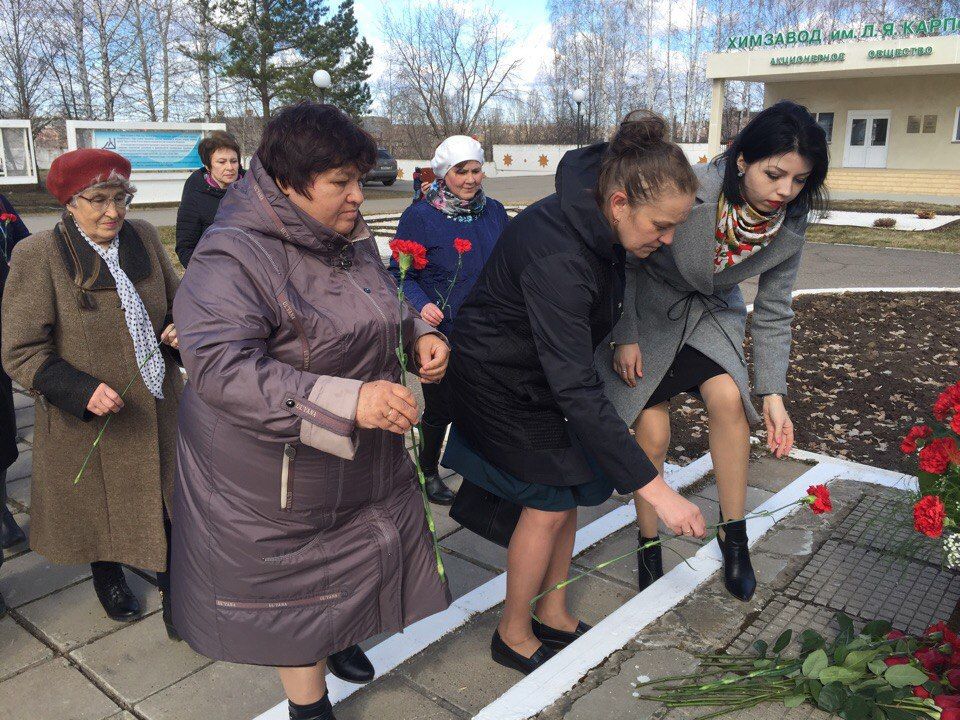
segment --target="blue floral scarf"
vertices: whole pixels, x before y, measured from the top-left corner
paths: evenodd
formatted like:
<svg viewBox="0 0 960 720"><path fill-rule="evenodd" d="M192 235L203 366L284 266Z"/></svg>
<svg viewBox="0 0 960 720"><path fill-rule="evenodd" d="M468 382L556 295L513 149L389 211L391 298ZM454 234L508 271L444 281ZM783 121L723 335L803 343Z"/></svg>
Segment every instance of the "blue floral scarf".
<svg viewBox="0 0 960 720"><path fill-rule="evenodd" d="M463 200L451 192L442 179L436 179L424 193L424 199L433 206L452 219L459 222L471 222L483 212L486 202L486 197L481 187L471 200Z"/></svg>

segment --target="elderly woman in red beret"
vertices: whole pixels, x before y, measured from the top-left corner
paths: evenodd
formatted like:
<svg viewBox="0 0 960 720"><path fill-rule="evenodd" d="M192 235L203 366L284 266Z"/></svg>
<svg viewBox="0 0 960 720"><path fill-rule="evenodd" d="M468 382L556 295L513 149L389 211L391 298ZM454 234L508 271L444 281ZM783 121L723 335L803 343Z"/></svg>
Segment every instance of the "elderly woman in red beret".
<svg viewBox="0 0 960 720"><path fill-rule="evenodd" d="M130 183L131 162L112 151L84 148L61 155L51 164L46 187L66 209L56 228L30 236L14 247L2 303L2 364L11 377L37 397L31 500L30 547L58 564L91 563L94 589L108 616L123 623L141 615L141 604L125 581L121 563L157 572L166 621L170 617L166 591L170 505L175 459L177 403L182 391L182 377L175 365L178 343L170 311L179 280L154 228L144 221L124 219L136 188ZM77 478L89 450L108 417L113 419L81 477Z"/></svg>

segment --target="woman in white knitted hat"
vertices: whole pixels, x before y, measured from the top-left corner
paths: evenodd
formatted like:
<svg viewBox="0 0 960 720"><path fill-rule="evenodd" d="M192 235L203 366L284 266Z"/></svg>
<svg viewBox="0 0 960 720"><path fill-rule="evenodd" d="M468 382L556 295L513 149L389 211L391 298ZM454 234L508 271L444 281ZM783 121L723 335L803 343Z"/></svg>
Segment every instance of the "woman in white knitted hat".
<svg viewBox="0 0 960 720"><path fill-rule="evenodd" d="M403 213L398 226L397 237L418 242L427 248L428 265L422 270L410 269L405 275L404 288L406 297L428 323L450 336L457 311L478 278L508 219L503 204L485 195L482 187L484 154L481 144L471 136L457 135L446 139L437 148L431 164L436 179L425 190L422 200L414 203ZM450 505L454 495L443 483L438 474L440 451L450 420L448 385L442 382L424 386L425 408L421 426L423 437L421 462L426 478L428 496L433 503ZM396 261L392 259L390 269L399 281L399 270Z"/></svg>

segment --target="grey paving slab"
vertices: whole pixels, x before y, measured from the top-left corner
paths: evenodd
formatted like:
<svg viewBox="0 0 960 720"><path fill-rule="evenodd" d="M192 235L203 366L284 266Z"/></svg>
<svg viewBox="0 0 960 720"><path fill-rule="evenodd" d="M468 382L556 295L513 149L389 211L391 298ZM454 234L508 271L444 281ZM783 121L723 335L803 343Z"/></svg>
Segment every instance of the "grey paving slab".
<svg viewBox="0 0 960 720"><path fill-rule="evenodd" d="M29 475L15 481L8 477L7 482L7 486L8 500L11 501L11 507L15 506L25 509L29 509L30 503L30 484L31 480Z"/></svg>
<svg viewBox="0 0 960 720"><path fill-rule="evenodd" d="M748 651L756 640L764 640L770 645L787 629L793 630L793 642L789 650L796 651L796 641L803 630L810 629L831 640L840 629L833 619L836 611L785 597L779 597L773 599L763 610L757 619L748 626L729 646L729 652L736 654Z"/></svg>
<svg viewBox="0 0 960 720"><path fill-rule="evenodd" d="M575 565L581 568L588 568L624 554L637 547L637 529L632 525L618 531L574 558ZM669 540L667 544L670 549L662 549L665 572L673 569L685 559L690 558L700 549L701 545L679 538ZM598 571L599 575L615 579L635 588L637 581L637 561L633 555L623 559Z"/></svg>
<svg viewBox="0 0 960 720"><path fill-rule="evenodd" d="M128 626L111 620L105 613L95 594L92 581L88 579L18 608L17 613L47 642L62 652L68 651ZM154 612L160 608L159 593L151 584L135 573L125 571L130 588L140 600L145 613Z"/></svg>
<svg viewBox="0 0 960 720"><path fill-rule="evenodd" d="M20 409L33 406L35 402L33 397L21 391L14 391L14 404L15 410L19 411Z"/></svg>
<svg viewBox="0 0 960 720"><path fill-rule="evenodd" d="M804 705L791 709L786 709L782 703L771 702L723 716L727 720L825 720L838 717L819 710L811 705ZM711 709L703 707L695 708L675 708L663 716L663 720L691 720L707 713Z"/></svg>
<svg viewBox="0 0 960 720"><path fill-rule="evenodd" d="M692 655L673 648L663 648L641 651L622 662L620 672L574 702L563 718L567 720L596 720L600 718L616 718L626 720L650 720L663 710L663 704L633 697L639 677L648 680L692 672L697 668L697 661Z"/></svg>
<svg viewBox="0 0 960 720"><path fill-rule="evenodd" d="M441 540L459 529L460 525L450 518L449 513L449 506L443 506L432 504L431 509L433 516L438 538Z"/></svg>
<svg viewBox="0 0 960 720"><path fill-rule="evenodd" d="M76 667L71 667L65 659L58 658L26 671L0 683L0 716L6 720L100 720L115 715L121 708L100 691Z"/></svg>
<svg viewBox="0 0 960 720"><path fill-rule="evenodd" d="M50 562L35 552L31 552L4 562L0 570L0 589L9 607L14 608L40 598L77 582L90 575L90 565L58 565Z"/></svg>
<svg viewBox="0 0 960 720"><path fill-rule="evenodd" d="M11 616L7 615L0 622L0 680L52 658L54 653L46 646L17 624Z"/></svg>
<svg viewBox="0 0 960 720"><path fill-rule="evenodd" d="M885 556L875 550L828 540L786 590L786 594L803 602L816 604L866 618L890 620L896 628L907 632L921 632L933 622L950 617L960 599L960 575L926 563Z"/></svg>
<svg viewBox="0 0 960 720"><path fill-rule="evenodd" d="M253 718L278 704L285 699L277 671L272 668L217 662L148 698L133 708L136 712L149 720L245 720Z"/></svg>
<svg viewBox="0 0 960 720"><path fill-rule="evenodd" d="M22 428L33 426L35 423L35 404L31 404L27 406L16 410L16 421L18 430Z"/></svg>
<svg viewBox="0 0 960 720"><path fill-rule="evenodd" d="M802 475L810 470L811 465L788 458L778 459L768 455L762 455L761 457L751 459L748 472L748 486L759 488L772 493L778 492Z"/></svg>
<svg viewBox="0 0 960 720"><path fill-rule="evenodd" d="M496 577L496 573L449 553L444 553L443 557L445 570L449 581L451 591L454 599L459 598L493 578Z"/></svg>
<svg viewBox="0 0 960 720"><path fill-rule="evenodd" d="M194 673L209 664L210 660L193 652L185 642L175 642L168 639L160 612L141 621L131 624L96 641L72 651L69 655L97 680L99 684L131 706Z"/></svg>
<svg viewBox="0 0 960 720"><path fill-rule="evenodd" d="M775 493L759 488L747 485L745 508L748 513L752 511L771 497ZM714 480L712 483L698 490L695 494L700 497L710 500L714 502L718 502L718 488ZM717 521L709 517L706 523L711 524Z"/></svg>
<svg viewBox="0 0 960 720"><path fill-rule="evenodd" d="M9 489L10 484L18 480L29 477L32 472L32 458L33 452L31 448L20 452L16 461L8 468L6 477Z"/></svg>
<svg viewBox="0 0 960 720"><path fill-rule="evenodd" d="M112 715L106 720L140 720L136 716L126 711L122 711L114 715Z"/></svg>
<svg viewBox="0 0 960 720"><path fill-rule="evenodd" d="M485 539L466 529L461 529L439 541L442 547L455 552L463 556L476 561L490 568L502 571L506 570L507 556L507 550Z"/></svg>
<svg viewBox="0 0 960 720"><path fill-rule="evenodd" d="M836 536L857 545L873 548L895 556L909 557L937 565L941 565L941 544L913 530L913 500L908 493L898 492L879 495L872 494L865 497L837 528Z"/></svg>
<svg viewBox="0 0 960 720"><path fill-rule="evenodd" d="M500 607L480 615L465 627L445 637L440 641L401 666L398 670L403 676L428 692L439 696L466 713L474 714L522 678L519 673L499 666L490 659L489 643L499 620ZM594 624L625 602L633 595L631 591L598 578L589 577L567 587L571 610L589 624Z"/></svg>
<svg viewBox="0 0 960 720"><path fill-rule="evenodd" d="M406 720L455 720L464 716L455 714L406 682L398 675L389 675L366 687L346 700L336 705L335 710L337 720L369 720L379 718L385 720L396 718Z"/></svg>
<svg viewBox="0 0 960 720"><path fill-rule="evenodd" d="M34 444L34 432L35 426L31 424L29 425L18 428L18 438L23 442L31 446Z"/></svg>

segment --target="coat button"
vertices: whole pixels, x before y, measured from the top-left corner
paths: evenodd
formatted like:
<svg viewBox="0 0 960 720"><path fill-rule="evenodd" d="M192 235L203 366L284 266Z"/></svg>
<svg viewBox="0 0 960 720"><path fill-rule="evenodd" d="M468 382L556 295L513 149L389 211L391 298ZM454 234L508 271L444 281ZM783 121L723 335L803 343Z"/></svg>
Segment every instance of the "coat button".
<svg viewBox="0 0 960 720"><path fill-rule="evenodd" d="M296 407L295 406L295 401L292 399L288 399L285 401L285 405L290 408Z"/></svg>
<svg viewBox="0 0 960 720"><path fill-rule="evenodd" d="M366 287L362 289L365 293L369 294L371 293L371 289Z"/></svg>

